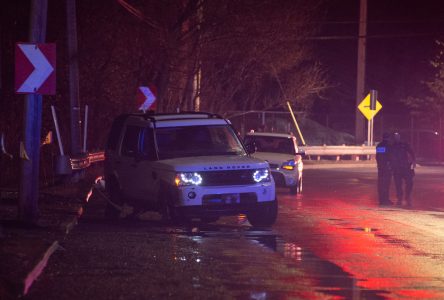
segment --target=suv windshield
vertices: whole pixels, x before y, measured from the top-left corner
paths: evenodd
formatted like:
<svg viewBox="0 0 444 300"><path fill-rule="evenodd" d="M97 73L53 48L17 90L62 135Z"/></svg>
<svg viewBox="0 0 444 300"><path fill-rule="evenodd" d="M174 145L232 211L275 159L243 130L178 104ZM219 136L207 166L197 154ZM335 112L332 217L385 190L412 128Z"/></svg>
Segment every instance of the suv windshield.
<svg viewBox="0 0 444 300"><path fill-rule="evenodd" d="M256 147L256 151L261 152L268 152L275 153L290 154L295 155L295 150L294 145L292 139L283 137L263 136L248 136L244 139L246 144L251 143L252 140Z"/></svg>
<svg viewBox="0 0 444 300"><path fill-rule="evenodd" d="M203 126L192 126L172 127L156 128L156 135L159 158L164 159L181 157L198 156L229 155L245 155L244 149L236 135L230 126L222 125L215 125L213 126L205 125Z"/></svg>

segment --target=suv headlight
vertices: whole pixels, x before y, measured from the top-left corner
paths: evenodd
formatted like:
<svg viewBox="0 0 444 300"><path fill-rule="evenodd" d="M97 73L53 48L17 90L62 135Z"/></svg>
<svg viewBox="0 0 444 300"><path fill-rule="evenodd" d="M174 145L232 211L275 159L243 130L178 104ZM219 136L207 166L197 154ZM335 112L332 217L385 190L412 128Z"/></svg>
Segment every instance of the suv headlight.
<svg viewBox="0 0 444 300"><path fill-rule="evenodd" d="M176 186L196 185L200 185L202 182L202 176L199 174L195 172L184 172L182 173L177 173L175 178L175 182Z"/></svg>
<svg viewBox="0 0 444 300"><path fill-rule="evenodd" d="M294 170L296 165L295 161L294 160L290 160L285 162L284 162L281 167L282 169L289 170Z"/></svg>
<svg viewBox="0 0 444 300"><path fill-rule="evenodd" d="M269 169L258 169L253 172L253 177L254 181L258 183L261 182L269 182L270 180L270 173Z"/></svg>

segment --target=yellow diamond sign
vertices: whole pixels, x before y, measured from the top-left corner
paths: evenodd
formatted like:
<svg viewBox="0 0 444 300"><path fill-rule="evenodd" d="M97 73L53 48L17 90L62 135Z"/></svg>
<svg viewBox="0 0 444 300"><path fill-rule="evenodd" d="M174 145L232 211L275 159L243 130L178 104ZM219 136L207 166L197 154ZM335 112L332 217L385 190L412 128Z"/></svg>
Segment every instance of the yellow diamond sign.
<svg viewBox="0 0 444 300"><path fill-rule="evenodd" d="M370 93L369 93L358 106L358 108L365 117L369 120L373 119L374 116L381 110L382 106L380 102L376 100L376 105L375 110L371 110L370 107Z"/></svg>

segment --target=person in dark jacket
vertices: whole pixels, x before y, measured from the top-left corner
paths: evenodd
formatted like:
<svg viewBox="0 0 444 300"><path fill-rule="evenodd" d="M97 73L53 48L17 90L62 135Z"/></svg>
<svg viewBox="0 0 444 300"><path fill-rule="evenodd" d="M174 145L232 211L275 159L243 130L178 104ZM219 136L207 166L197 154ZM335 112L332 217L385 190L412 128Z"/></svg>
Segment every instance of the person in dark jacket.
<svg viewBox="0 0 444 300"><path fill-rule="evenodd" d="M394 204L389 200L389 190L392 178L392 170L390 164L390 156L389 158L392 142L391 137L389 133L384 133L383 138L381 142L377 144L376 149L376 157L378 173L378 193L379 205L390 205Z"/></svg>
<svg viewBox="0 0 444 300"><path fill-rule="evenodd" d="M392 168L395 185L396 189L397 199L397 205L400 206L403 204L404 199L407 205L407 206L411 207L412 203L412 198L411 196L413 185L414 170L416 166L416 160L415 155L412 149L409 144L401 141L400 133L395 133L393 139L394 137L394 142L391 148L390 157L390 164Z"/></svg>

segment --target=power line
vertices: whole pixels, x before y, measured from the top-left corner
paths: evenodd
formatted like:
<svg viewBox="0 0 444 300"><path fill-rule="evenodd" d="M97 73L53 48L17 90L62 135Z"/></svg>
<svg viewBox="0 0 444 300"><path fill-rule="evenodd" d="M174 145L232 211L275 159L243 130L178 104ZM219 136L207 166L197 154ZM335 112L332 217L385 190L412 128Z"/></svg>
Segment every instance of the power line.
<svg viewBox="0 0 444 300"><path fill-rule="evenodd" d="M371 35L361 36L357 35L343 36L339 35L333 36L322 36L306 37L306 39L311 40L356 40L360 38L375 39L399 38L428 37L433 37L444 36L444 32L441 34L424 33L412 34L389 34Z"/></svg>
<svg viewBox="0 0 444 300"><path fill-rule="evenodd" d="M435 19L433 20L380 20L368 21L367 24L402 24L406 23L413 24L425 24L440 23L444 23L444 19ZM314 24L329 25L333 24L348 25L357 25L361 22L357 21L321 21L317 22L310 22L310 24Z"/></svg>

